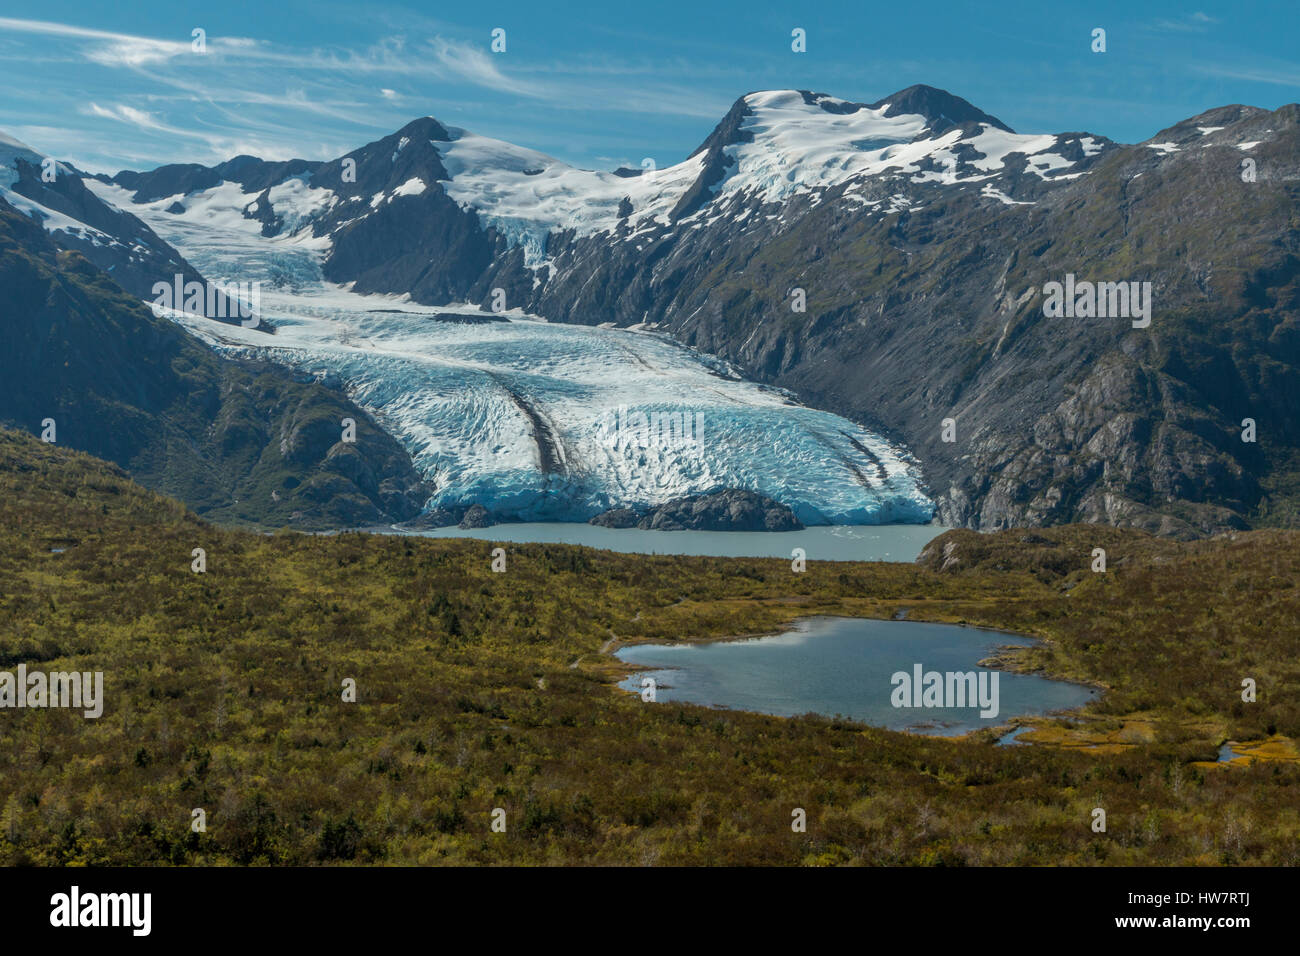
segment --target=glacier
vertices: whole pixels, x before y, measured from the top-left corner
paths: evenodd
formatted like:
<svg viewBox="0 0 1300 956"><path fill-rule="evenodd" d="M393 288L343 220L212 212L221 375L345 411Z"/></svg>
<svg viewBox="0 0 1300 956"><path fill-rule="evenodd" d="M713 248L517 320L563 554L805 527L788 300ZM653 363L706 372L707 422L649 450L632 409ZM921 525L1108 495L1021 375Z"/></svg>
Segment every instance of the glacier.
<svg viewBox="0 0 1300 956"><path fill-rule="evenodd" d="M616 506L643 510L673 499L733 488L764 494L790 507L804 525L920 523L931 521L935 508L923 490L918 464L905 450L841 416L801 405L788 393L748 381L724 361L694 351L649 327L632 330L556 324L517 311L491 315L471 304L431 307L414 304L407 296L361 295L321 278L323 241L304 235L268 239L242 211L249 199L233 187L187 198L184 216L165 212L176 197L132 206L121 188L87 179L86 185L108 201L132 209L211 281L261 282L261 316L275 326L275 335L169 310L167 315L219 351L266 358L341 387L408 450L417 468L435 488L426 509L485 506L497 520L582 521Z"/></svg>

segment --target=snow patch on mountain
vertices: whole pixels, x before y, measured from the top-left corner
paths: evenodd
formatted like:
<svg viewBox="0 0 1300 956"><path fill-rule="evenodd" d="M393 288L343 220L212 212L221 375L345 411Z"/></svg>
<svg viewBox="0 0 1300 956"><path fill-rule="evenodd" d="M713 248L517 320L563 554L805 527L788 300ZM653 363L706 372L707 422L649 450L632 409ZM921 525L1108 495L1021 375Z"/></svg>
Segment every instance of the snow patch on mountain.
<svg viewBox="0 0 1300 956"><path fill-rule="evenodd" d="M936 135L925 135L932 124L924 115L903 113L889 116L890 103L875 108L822 96L810 97L801 92L785 90L751 94L744 99L750 113L740 127L746 139L728 146L725 151L732 164L718 196L734 193L757 197L763 202L781 202L793 194L821 191L849 180L893 174L910 176L912 182L951 185L988 180L1001 173L1013 153L1027 156L1027 169L1045 180L1076 163L1060 152L1063 138L1055 134L1021 135L986 123L973 124L977 133L958 126ZM1085 158L1097 154L1104 146L1092 137L1080 137L1080 145Z"/></svg>
<svg viewBox="0 0 1300 956"><path fill-rule="evenodd" d="M987 198L995 199L1007 205L1031 205L1034 203L1027 201L1018 201L1013 199L994 187L992 184L985 184L981 191L981 195Z"/></svg>
<svg viewBox="0 0 1300 956"><path fill-rule="evenodd" d="M185 194L176 194L141 204L134 204L134 191L87 177L82 179L87 188L106 202L133 212L160 234L177 235L182 243L209 256L229 246L232 236L262 240L260 221L245 215L245 209L255 213L254 198L237 182L225 181L214 187ZM329 237L314 237L303 225L336 200L331 190L309 187L302 177L292 177L269 190L269 198L277 214L284 216L286 223L296 222L298 226L273 242L305 246L322 251L328 250ZM275 247L270 244L265 247L253 246L259 257ZM181 212L169 212L177 203L183 208Z"/></svg>
<svg viewBox="0 0 1300 956"><path fill-rule="evenodd" d="M626 177L610 172L581 170L542 153L449 126L450 142L434 142L451 179L442 184L448 195L465 209L477 213L486 224L496 226L512 243L524 246L527 264L538 267L543 261L547 236L554 232L571 230L578 236L615 231L620 221L619 211L625 199L631 204L631 221L668 224L668 214L701 172L702 160L697 157L666 169L642 171L640 175Z"/></svg>
<svg viewBox="0 0 1300 956"><path fill-rule="evenodd" d="M6 189L16 183L19 177L17 166L17 161L22 160L27 163L39 166L43 159L41 155L25 144L0 132L0 188Z"/></svg>
<svg viewBox="0 0 1300 956"><path fill-rule="evenodd" d="M40 223L50 233L64 232L98 245L120 244L114 238L97 229L12 191L7 188L0 187L0 196L17 210Z"/></svg>
<svg viewBox="0 0 1300 956"><path fill-rule="evenodd" d="M736 163L720 192L740 192L759 195L764 202L778 202L794 192L826 187L856 175L876 173L892 166L905 166L926 154L924 146L909 153L906 148L926 127L925 117L914 115L885 116L887 106L875 111L865 107L849 114L836 114L806 102L800 91L784 90L749 94L744 101L750 112L740 128L753 139L728 146L724 152Z"/></svg>
<svg viewBox="0 0 1300 956"><path fill-rule="evenodd" d="M12 190L20 177L18 161L40 168L45 159L43 155L20 141L0 132L0 197L22 213L38 221L48 233L64 232L98 245L125 245L100 230ZM64 164L54 163L55 176L76 176L75 172Z"/></svg>
<svg viewBox="0 0 1300 956"><path fill-rule="evenodd" d="M307 182L308 176L300 173L269 189L268 196L275 213L283 219L283 232L293 235L308 224L317 216L336 202L336 195L329 189L310 187ZM396 195L413 195L423 191L424 185L419 179L411 179L397 190Z"/></svg>

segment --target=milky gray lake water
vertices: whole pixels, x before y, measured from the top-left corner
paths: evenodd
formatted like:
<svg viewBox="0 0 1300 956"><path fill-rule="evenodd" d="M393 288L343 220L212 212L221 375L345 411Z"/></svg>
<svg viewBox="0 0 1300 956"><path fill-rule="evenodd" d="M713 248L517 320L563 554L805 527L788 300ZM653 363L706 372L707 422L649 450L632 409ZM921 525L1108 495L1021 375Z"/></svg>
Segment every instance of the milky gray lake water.
<svg viewBox="0 0 1300 956"><path fill-rule="evenodd" d="M1095 698L1096 689L1034 675L997 671L998 715L981 718L979 708L897 708L890 702L895 688L890 677L897 672L912 673L916 664L940 673L979 671L977 664L1001 646L1034 644L1033 639L988 630L936 623L821 617L800 621L793 630L779 635L739 641L626 646L615 653L620 660L644 669L620 682L622 688L640 693L644 676L655 679L657 703L678 701L785 716L813 713L843 717L889 729L939 735L957 735L983 727L1004 725L1011 717L1037 715L1077 707Z"/></svg>
<svg viewBox="0 0 1300 956"><path fill-rule="evenodd" d="M535 523L500 524L484 529L465 530L453 527L418 533L430 537L465 537L491 541L577 544L624 553L729 557L769 557L790 559L794 548L802 548L808 561L914 561L927 543L949 529L937 524L897 524L866 526L822 526L787 532L650 531L637 529L611 529L583 523Z"/></svg>

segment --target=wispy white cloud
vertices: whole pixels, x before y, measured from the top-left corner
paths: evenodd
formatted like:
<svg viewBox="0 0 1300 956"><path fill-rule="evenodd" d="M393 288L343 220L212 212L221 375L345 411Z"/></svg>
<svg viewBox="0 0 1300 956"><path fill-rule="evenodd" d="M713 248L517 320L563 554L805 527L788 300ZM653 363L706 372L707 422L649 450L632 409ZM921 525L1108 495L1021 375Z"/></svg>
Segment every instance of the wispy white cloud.
<svg viewBox="0 0 1300 956"><path fill-rule="evenodd" d="M215 85L189 81L184 76L168 72L145 71L142 75L155 82L183 93L183 99L190 102L204 102L218 109L223 105L235 107L260 107L297 114L304 114L327 117L365 128L381 128L386 124L376 121L372 113L366 112L366 103L356 98L328 99L313 98L302 86L275 91L247 89L231 85ZM240 118L250 122L255 118L245 112ZM150 99L162 99L151 93Z"/></svg>
<svg viewBox="0 0 1300 956"><path fill-rule="evenodd" d="M179 56L196 56L192 38L181 40L160 39L124 33L100 30L47 21L0 17L0 30L78 39L88 41L81 54L87 59L105 66L135 67L167 61ZM205 49L210 53L242 52L256 49L259 41L240 37L219 37L205 43Z"/></svg>
<svg viewBox="0 0 1300 956"><path fill-rule="evenodd" d="M1156 20L1152 25L1155 29L1166 32L1189 32L1204 33L1208 31L1210 27L1221 22L1216 18L1199 11L1190 14L1180 19L1172 19L1164 18Z"/></svg>
<svg viewBox="0 0 1300 956"><path fill-rule="evenodd" d="M552 103L558 107L591 108L678 115L701 115L719 104L701 105L698 78L687 64L614 63L598 60L572 64L532 65L513 74L504 71L501 57L488 52L486 47L438 35L412 45L401 35L389 37L360 51L278 49L265 42L248 38L207 36L206 55L195 54L189 41L161 39L35 20L0 18L0 32L5 30L75 38L86 41L80 55L98 65L140 72L183 56L192 58L191 72L245 63L305 74L322 74L334 79L378 74L436 80ZM154 81L189 90L214 88L212 84L185 83L174 71L147 73ZM334 116L305 94L295 101L279 100L280 105ZM246 90L238 94L244 103L259 102L256 92ZM592 75L607 75L609 83L592 85ZM672 82L674 78L689 74L696 78L694 83ZM380 93L386 99L397 99L396 92L386 86ZM368 126L360 113L346 118ZM665 78L655 83L652 77L656 73ZM630 82L631 77L651 77Z"/></svg>
<svg viewBox="0 0 1300 956"><path fill-rule="evenodd" d="M401 23L401 29L356 46L312 47L244 37L205 36L206 53L196 53L188 36L160 38L33 19L0 17L0 36L6 49L57 53L90 71L59 91L68 112L91 118L76 135L79 142L105 144L103 156L163 156L168 161L212 161L256 143L261 155L321 157L340 154L371 137L372 130L392 131L418 113L436 114L452 122L511 139L526 137L528 118L550 110L574 114L633 115L717 121L733 98L714 94L702 77L723 86L743 87L743 74L717 83L732 67L681 59L621 58L606 54L541 62L535 58L490 53L487 32L478 43L450 36L445 24ZM552 125L549 138L560 148L577 149L582 137L576 129L557 139ZM130 128L130 155L118 144L107 124ZM596 141L607 132L599 121L579 123ZM113 91L87 105L82 89ZM113 71L110 80L97 88L94 70ZM43 50L33 44L38 36L46 38Z"/></svg>
<svg viewBox="0 0 1300 956"><path fill-rule="evenodd" d="M1300 90L1300 66L1289 64L1282 64L1275 66L1227 66L1207 64L1195 67L1197 71L1207 75L1231 79L1274 85L1292 87Z"/></svg>
<svg viewBox="0 0 1300 956"><path fill-rule="evenodd" d="M205 138L202 134L166 124L149 113L124 104L114 104L104 107L95 102L89 102L84 111L89 115L117 121L141 130L163 133L170 135L201 139Z"/></svg>
<svg viewBox="0 0 1300 956"><path fill-rule="evenodd" d="M430 43L435 60L435 69L445 76L453 77L477 86L524 96L543 98L547 95L545 85L538 83L522 83L504 75L493 60L493 55L471 45L437 37Z"/></svg>

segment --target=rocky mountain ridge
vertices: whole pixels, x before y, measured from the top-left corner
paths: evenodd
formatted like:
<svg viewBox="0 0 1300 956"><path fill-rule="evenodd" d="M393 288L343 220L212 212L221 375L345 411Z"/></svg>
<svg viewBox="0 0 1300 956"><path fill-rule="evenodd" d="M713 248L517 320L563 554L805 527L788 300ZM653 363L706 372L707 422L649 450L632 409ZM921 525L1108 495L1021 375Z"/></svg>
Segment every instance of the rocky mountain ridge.
<svg viewBox="0 0 1300 956"><path fill-rule="evenodd" d="M425 304L494 301L557 321L658 327L691 346L731 361L750 375L904 441L919 456L945 521L978 529L1091 520L1186 537L1252 524L1296 521L1300 427L1286 410L1300 400L1298 161L1297 108L1220 107L1170 127L1144 143L1126 146L1089 133L1023 135L951 93L917 85L868 105L806 91L769 91L742 96L692 157L663 169L595 173L425 118L334 161L290 167L244 160L216 188L169 172L109 176L101 185L141 201L185 205L196 194L163 195L171 188L227 189L237 174L242 215L260 220L264 233L321 243L326 277L361 291L404 293ZM1150 327L1136 329L1123 317L1045 316L1043 288L1068 276L1083 282L1150 283L1153 311Z"/></svg>

